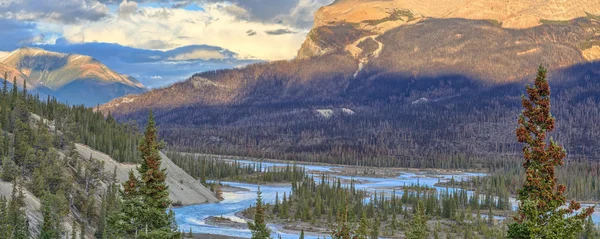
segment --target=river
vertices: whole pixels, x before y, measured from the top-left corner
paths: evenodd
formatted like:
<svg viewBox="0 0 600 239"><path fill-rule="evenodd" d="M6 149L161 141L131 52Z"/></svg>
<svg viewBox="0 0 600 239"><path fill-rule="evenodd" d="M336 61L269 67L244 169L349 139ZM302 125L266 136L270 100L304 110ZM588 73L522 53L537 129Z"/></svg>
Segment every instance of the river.
<svg viewBox="0 0 600 239"><path fill-rule="evenodd" d="M263 201L266 203L274 204L276 192L281 197L284 192L289 195L291 191L291 186L287 185L262 185L224 181L221 183L231 186L247 189L247 191L225 192L223 194L224 200L218 203L194 205L175 208L176 220L181 229L186 232L191 228L194 233L201 233L250 238L251 234L249 230L215 226L206 224L205 220L212 216L222 216L230 219L234 221L246 223L244 219L235 216L236 213L254 205L256 201L256 193L259 187L262 193ZM436 182L447 181L453 178L458 181L471 177L484 176L485 174L475 173L435 174L430 172L401 171L400 176L392 178L358 177L343 176L332 174L331 176L343 179L357 179L356 188L379 192L384 191L391 193L392 189L406 185L413 185L417 184L425 186L435 187ZM328 166L308 165L296 164L305 167L307 172L331 172L342 166ZM279 235L285 239L297 239L300 235L283 232L277 225L269 225L275 239ZM284 166L288 164L278 163L262 162L263 169L275 166ZM597 209L593 216L594 222L600 222L600 208ZM317 238L320 236L314 235L306 234L305 238ZM252 164L256 162L250 161L238 160L238 162ZM517 205L515 200L511 198L513 205L513 209L516 209ZM397 190L396 194L401 195L403 190ZM446 188L436 187L438 190ZM502 217L494 217L498 219L502 219Z"/></svg>

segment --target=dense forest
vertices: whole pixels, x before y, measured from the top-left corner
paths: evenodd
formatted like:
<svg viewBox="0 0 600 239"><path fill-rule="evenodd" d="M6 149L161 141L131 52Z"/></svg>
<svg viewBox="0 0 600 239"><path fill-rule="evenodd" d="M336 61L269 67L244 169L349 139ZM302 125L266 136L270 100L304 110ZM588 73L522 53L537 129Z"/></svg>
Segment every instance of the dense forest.
<svg viewBox="0 0 600 239"><path fill-rule="evenodd" d="M267 183L274 183L291 182L301 180L307 172L303 167L289 164L279 167L275 166L269 167L263 167L261 162L249 162L241 163L236 160L228 160L212 155L197 155L186 153L180 153L171 151L167 151L166 155L176 164L190 175L200 180L203 184L208 185L207 180L226 181L230 181L262 184Z"/></svg>
<svg viewBox="0 0 600 239"><path fill-rule="evenodd" d="M122 213L127 203L153 202L149 198L156 198L157 204L145 203L144 205L160 204L154 211L148 206L142 210L153 215L144 215L157 221L163 213L165 220L146 227L146 233L136 232L140 238L154 238L141 236L153 232L155 227L162 233L178 229L167 217L165 210L170 204L164 183L164 176L152 176L156 182L140 179L138 184L144 194L131 195L120 191L115 172L105 172L103 163L90 157L80 155L76 150L75 143L86 144L123 162L140 162L147 166L149 158L156 160L160 143L156 138L154 129L154 138L141 140L141 136L135 124L119 124L111 117L106 117L90 108L79 106L69 106L49 97L44 99L27 91L27 84L17 88L16 81L11 85L4 79L0 95L0 130L1 184L13 191L1 191L9 197L0 197L0 238L28 238L37 237L46 239L61 238L129 238L125 235L133 229L125 226L130 219L145 216ZM160 166L160 156L157 162L151 163L150 168ZM160 238L179 238L179 233L175 232L170 236ZM41 204L38 209L34 203L38 198ZM144 196L149 191L154 191L154 196ZM155 173L164 171L153 169ZM145 189L153 187L159 189Z"/></svg>

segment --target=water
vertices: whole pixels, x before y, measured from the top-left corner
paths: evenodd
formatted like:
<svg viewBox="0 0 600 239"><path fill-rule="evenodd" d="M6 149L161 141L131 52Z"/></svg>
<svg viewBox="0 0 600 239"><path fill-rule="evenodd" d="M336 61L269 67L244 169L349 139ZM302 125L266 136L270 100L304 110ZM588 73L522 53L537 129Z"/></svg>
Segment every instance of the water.
<svg viewBox="0 0 600 239"><path fill-rule="evenodd" d="M259 186L262 193L263 202L273 204L277 192L281 198L284 192L289 195L291 191L291 186L285 185L262 185L232 182L221 182L231 186L247 189L249 191L227 192L223 193L224 200L219 203L194 205L176 208L174 210L176 214L176 220L181 229L187 232L191 228L194 233L205 233L250 238L251 234L249 230L245 229L237 229L207 225L204 220L211 216L222 216L230 219L234 221L246 223L244 219L235 216L236 213L254 205L256 201L256 193ZM363 189L372 192L382 192L391 193L393 189L407 185L413 185L418 184L424 186L434 187L439 190L446 190L446 188L433 186L439 182L448 181L453 178L457 181L463 180L472 177L485 176L485 174L479 173L467 173L438 175L429 173L401 172L400 176L393 178L353 177L348 176L330 175L341 179L354 179L359 181L354 185L359 189ZM279 235L285 239L297 239L299 235L282 232L277 225L269 225L275 238ZM326 166L308 165L296 164L305 167L307 171L331 172L336 168L340 168L335 166ZM274 163L262 162L262 168L265 169L275 166L279 167L288 165L281 163ZM594 223L600 222L600 208L597 209L593 216ZM238 160L238 162L246 164L253 164L256 162L243 160ZM317 238L317 235L306 234L305 238ZM517 208L517 203L512 197L513 210ZM395 194L402 195L402 190L398 190ZM503 220L503 217L494 216L495 219ZM448 187L449 191L455 190Z"/></svg>

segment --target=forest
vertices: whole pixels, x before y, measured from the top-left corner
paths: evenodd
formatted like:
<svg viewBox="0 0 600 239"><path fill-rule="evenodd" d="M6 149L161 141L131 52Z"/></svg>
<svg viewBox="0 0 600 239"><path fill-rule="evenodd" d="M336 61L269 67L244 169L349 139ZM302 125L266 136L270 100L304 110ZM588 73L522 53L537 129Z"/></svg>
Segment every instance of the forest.
<svg viewBox="0 0 600 239"><path fill-rule="evenodd" d="M164 180L165 170L158 170L160 163L159 149L162 144L157 138L153 123L148 125L143 136L138 130L136 124L119 124L111 117L82 106L69 106L49 97L41 99L39 95L29 93L25 84L19 89L14 80L12 86L4 79L0 95L0 156L2 160L1 173L2 185L13 189L8 197L0 197L0 238L22 239L31 238L55 239L64 238L130 238L134 235L139 238L181 238L173 218L173 214L166 211L170 204ZM91 157L81 156L76 150L75 143L86 144L123 162L141 162L139 174L145 177L138 179L132 172L124 190L120 190L115 172L105 172L103 163ZM33 220L27 215L40 213L40 220ZM33 203L37 198L41 199L39 209Z"/></svg>

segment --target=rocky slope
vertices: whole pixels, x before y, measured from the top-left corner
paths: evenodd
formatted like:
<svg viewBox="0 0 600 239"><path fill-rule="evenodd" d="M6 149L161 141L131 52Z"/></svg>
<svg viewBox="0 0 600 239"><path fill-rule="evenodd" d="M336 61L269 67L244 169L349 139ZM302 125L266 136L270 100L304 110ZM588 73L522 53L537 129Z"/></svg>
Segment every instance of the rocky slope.
<svg viewBox="0 0 600 239"><path fill-rule="evenodd" d="M201 73L173 86L139 95L116 99L102 106L101 110L111 113L121 120L142 120L149 108L155 109L162 136L175 146L214 152L290 158L321 158L340 157L361 159L370 157L383 156L396 160L405 157L438 157L442 154L514 154L520 149L512 136L524 83L532 78L540 64L549 68L555 103L555 114L565 122L554 137L565 144L574 157L600 159L600 155L591 149L598 146L592 138L600 127L589 122L596 115L600 96L598 59L600 46L600 1L518 1L494 2L485 0L469 1L454 0L426 1L373 0L367 1L341 0L319 10L316 15L316 23L294 60L251 65L245 68ZM354 114L338 113L342 109L351 110ZM335 112L326 118L321 112Z"/></svg>
<svg viewBox="0 0 600 239"><path fill-rule="evenodd" d="M0 72L8 72L10 84L15 76L19 85L25 80L31 89L40 91L40 93L53 95L60 100L75 104L97 105L114 98L129 94L143 93L147 90L144 86L132 77L117 73L98 61L88 56L51 52L36 48L21 48L10 53L0 63Z"/></svg>
<svg viewBox="0 0 600 239"><path fill-rule="evenodd" d="M167 170L167 184L169 188L169 192L170 198L175 205L188 205L204 203L213 203L219 201L213 193L202 185L200 182L189 175L175 164L165 155L161 153L162 163L162 168ZM104 163L104 169L106 173L111 174L116 168L117 178L119 182L125 182L128 178L129 171L133 170L135 173L137 165L119 163L103 153L92 149L84 145L76 144L77 150L82 157L90 157L94 159L99 160Z"/></svg>

